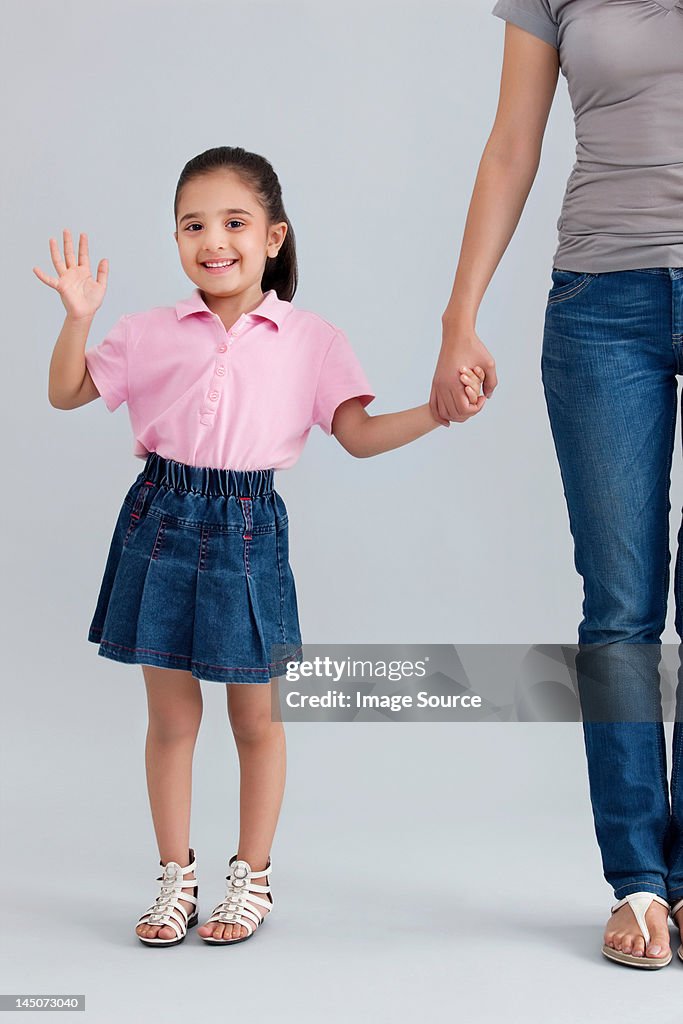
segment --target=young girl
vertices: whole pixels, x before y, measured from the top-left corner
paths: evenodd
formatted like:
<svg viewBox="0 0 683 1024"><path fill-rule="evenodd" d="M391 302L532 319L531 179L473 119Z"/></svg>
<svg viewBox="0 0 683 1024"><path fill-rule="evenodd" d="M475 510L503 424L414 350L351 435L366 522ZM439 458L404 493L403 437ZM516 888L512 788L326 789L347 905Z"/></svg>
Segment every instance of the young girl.
<svg viewBox="0 0 683 1024"><path fill-rule="evenodd" d="M198 933L205 942L228 944L249 939L272 907L270 851L285 785L285 743L282 723L271 720L271 686L288 660L302 656L295 586L288 555L288 515L282 498L274 489L274 471L294 464L314 423L336 438L350 454L363 458L404 445L449 421L434 419L428 405L370 418L364 409L375 397L343 331L316 314L292 306L298 275L293 231L284 209L279 181L268 160L239 148L219 147L198 155L184 166L174 195L175 237L183 270L196 287L190 296L170 306L122 316L97 347L84 351L91 324L105 294L108 266L105 258L91 277L86 234L80 234L77 261L69 232L64 230L64 260L53 238L49 247L58 278L32 268L40 280L58 291L67 313L50 365L49 400L56 409L75 409L101 396L110 412L126 401L135 439L134 454L146 462L125 497L117 519L88 638L105 658L142 665L150 714L145 753L149 798L162 868L160 893L135 926L143 944L176 945L198 921L196 861L189 840L192 759L202 712L201 680L226 683L228 710L240 763L240 829L237 853L229 860L225 894ZM472 392L471 416L485 401ZM472 373L467 386L479 387Z"/></svg>

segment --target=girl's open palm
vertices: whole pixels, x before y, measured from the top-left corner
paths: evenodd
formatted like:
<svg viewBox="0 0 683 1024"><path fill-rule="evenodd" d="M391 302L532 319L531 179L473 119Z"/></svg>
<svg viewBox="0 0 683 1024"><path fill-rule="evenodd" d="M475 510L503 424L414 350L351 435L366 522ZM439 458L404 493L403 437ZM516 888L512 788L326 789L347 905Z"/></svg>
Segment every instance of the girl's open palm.
<svg viewBox="0 0 683 1024"><path fill-rule="evenodd" d="M35 265L32 270L40 280L58 291L69 316L74 319L91 318L102 303L106 289L108 270L108 262L106 258L101 259L98 265L96 279L92 277L89 262L87 235L82 232L79 237L78 259L75 258L71 234L67 228L63 230L64 247L64 259L62 260L56 239L50 238L49 245L53 264L59 276L57 278L46 275Z"/></svg>

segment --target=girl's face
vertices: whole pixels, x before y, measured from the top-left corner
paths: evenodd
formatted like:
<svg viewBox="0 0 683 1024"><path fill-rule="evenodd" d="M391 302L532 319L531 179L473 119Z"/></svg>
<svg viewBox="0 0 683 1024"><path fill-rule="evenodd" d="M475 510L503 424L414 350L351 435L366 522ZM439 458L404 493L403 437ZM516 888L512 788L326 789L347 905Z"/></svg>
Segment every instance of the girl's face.
<svg viewBox="0 0 683 1024"><path fill-rule="evenodd" d="M218 169L188 182L182 189L179 199L175 236L183 269L190 279L203 291L216 296L232 296L259 287L267 258L276 256L285 238L287 227L286 221L268 226L266 212L255 194L234 172ZM211 270L205 263L225 263L229 264Z"/></svg>

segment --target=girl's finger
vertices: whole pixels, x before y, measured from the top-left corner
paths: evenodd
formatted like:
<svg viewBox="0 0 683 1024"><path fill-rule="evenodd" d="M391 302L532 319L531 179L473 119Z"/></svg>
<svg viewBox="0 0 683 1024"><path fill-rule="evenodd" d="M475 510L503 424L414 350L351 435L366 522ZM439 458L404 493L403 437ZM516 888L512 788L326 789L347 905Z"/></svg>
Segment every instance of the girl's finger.
<svg viewBox="0 0 683 1024"><path fill-rule="evenodd" d="M108 274L108 262L107 258L102 258L98 265L96 279L99 284L106 285Z"/></svg>
<svg viewBox="0 0 683 1024"><path fill-rule="evenodd" d="M49 277L42 272L38 266L33 266L33 271L40 280L45 283L54 288L58 288L59 280L52 277Z"/></svg>
<svg viewBox="0 0 683 1024"><path fill-rule="evenodd" d="M60 276L66 272L66 267L62 259L56 239L50 237L49 244L52 261L55 268Z"/></svg>
<svg viewBox="0 0 683 1024"><path fill-rule="evenodd" d="M74 255L73 244L69 229L63 229L63 240L64 256L67 268L70 268L76 265L76 260Z"/></svg>
<svg viewBox="0 0 683 1024"><path fill-rule="evenodd" d="M472 377L462 373L460 379L463 385L467 389L468 387L478 395L480 392L480 385L481 383L478 378Z"/></svg>
<svg viewBox="0 0 683 1024"><path fill-rule="evenodd" d="M483 381L485 377L485 371L479 366L475 366L473 369L474 373L479 377L479 379Z"/></svg>
<svg viewBox="0 0 683 1024"><path fill-rule="evenodd" d="M85 233L81 232L79 238L78 265L89 267L89 254L87 237Z"/></svg>

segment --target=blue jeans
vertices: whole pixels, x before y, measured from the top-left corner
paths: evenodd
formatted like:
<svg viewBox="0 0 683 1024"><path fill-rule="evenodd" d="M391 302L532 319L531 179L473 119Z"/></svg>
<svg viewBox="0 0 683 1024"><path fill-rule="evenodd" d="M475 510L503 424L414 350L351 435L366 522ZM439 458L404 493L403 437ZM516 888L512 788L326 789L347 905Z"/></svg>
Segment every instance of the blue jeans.
<svg viewBox="0 0 683 1024"><path fill-rule="evenodd" d="M669 794L664 733L658 696L658 667L670 579L669 490L677 411L677 374L683 373L683 268L663 267L599 273L553 270L545 317L541 368L545 396L567 504L576 565L584 585L583 617L579 627L577 660L591 800L605 878L613 887L617 900L642 889L674 901L683 897L683 797L679 777L683 738L679 714L674 727L671 790ZM683 525L679 532L675 576L675 624L679 637L683 637ZM597 692L615 707L612 714L585 714ZM596 665L600 654L602 670L584 672L590 683L581 688L581 665Z"/></svg>

